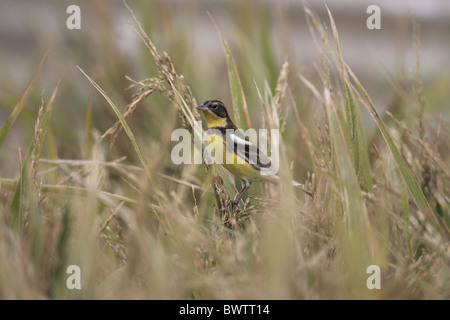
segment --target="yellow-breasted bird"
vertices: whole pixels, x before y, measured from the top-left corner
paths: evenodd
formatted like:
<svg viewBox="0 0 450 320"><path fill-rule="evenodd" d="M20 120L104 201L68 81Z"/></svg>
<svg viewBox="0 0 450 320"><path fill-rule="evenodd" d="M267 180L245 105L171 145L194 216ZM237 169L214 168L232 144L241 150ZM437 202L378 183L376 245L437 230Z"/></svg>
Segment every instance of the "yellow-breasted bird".
<svg viewBox="0 0 450 320"><path fill-rule="evenodd" d="M234 124L230 118L224 104L218 100L208 100L197 106L197 109L203 112L206 120L208 130L205 132L209 135L209 140L223 150L223 160L221 164L224 167L232 174L240 179L244 182L244 186L235 199L231 201L236 206L254 181L267 182L278 184L279 177L274 174L267 173L261 174L261 171L271 166L270 159L253 144ZM312 193L304 189L300 183L292 181L293 186L301 190L312 197ZM226 163L227 157L235 160L233 163ZM241 160L239 163L238 158Z"/></svg>

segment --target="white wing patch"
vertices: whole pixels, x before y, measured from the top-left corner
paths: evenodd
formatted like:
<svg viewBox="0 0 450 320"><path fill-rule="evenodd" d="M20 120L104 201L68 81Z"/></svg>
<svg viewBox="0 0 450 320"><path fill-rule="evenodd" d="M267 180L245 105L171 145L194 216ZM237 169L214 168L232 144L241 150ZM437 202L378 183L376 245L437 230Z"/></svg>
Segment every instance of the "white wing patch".
<svg viewBox="0 0 450 320"><path fill-rule="evenodd" d="M232 141L236 144L238 145L241 144L248 145L252 145L254 144L249 141L245 140L233 133L230 133L229 136Z"/></svg>

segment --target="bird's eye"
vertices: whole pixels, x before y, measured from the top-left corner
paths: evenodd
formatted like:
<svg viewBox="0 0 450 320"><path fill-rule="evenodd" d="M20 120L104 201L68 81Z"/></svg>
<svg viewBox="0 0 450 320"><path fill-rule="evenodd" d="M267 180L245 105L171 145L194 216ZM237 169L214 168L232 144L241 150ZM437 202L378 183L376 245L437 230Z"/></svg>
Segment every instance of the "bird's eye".
<svg viewBox="0 0 450 320"><path fill-rule="evenodd" d="M217 109L218 107L218 105L216 103L214 106L213 104L213 109Z"/></svg>

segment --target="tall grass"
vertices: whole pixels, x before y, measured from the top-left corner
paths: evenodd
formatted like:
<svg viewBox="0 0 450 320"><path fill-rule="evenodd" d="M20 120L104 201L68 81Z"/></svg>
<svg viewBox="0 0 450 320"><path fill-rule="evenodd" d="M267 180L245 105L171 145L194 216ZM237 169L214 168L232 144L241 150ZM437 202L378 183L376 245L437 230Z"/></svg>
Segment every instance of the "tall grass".
<svg viewBox="0 0 450 320"><path fill-rule="evenodd" d="M397 85L398 99L408 99L396 107L400 109L413 102L418 110L407 119L418 126L416 130L392 113L384 117L342 53L337 26L330 11L325 22L309 7L304 8L319 59L313 72L299 72L290 57L279 59L275 54L276 40L270 36L269 19L264 13L256 18L265 41L245 48L247 57L258 56L267 63L266 75L255 79L249 78L253 62L246 63L233 52L233 38L223 33L216 17L210 14L211 28L217 28L217 40L223 48L220 76L208 69L184 47L177 32L163 34L151 21L171 9L162 3L149 5L151 10L141 3L128 8L130 27L142 43L142 58L134 61L142 70L127 73L128 90L124 92L123 82L115 80L80 62L71 79L62 78L49 97L42 92L38 110L26 110L23 106L37 102L30 93L41 77L46 55L0 131L0 158L16 156L5 152L13 123L21 123L23 112L33 112L34 125L20 127L29 140L28 153L17 161L20 165L14 174L0 171L0 298L89 299L389 299L449 299L449 261L449 142L448 121L430 113L425 103L427 96L421 77L418 39L415 85L409 92ZM172 129L183 127L193 133L200 116L195 108L197 102L212 98L211 92L222 90L223 83L229 93L229 109L242 128L279 128L282 133L280 186L255 184L239 208L227 211L226 204L240 188L239 182L220 167L200 165L175 166L170 159ZM82 290L69 290L66 285L68 265L79 265L82 273ZM67 101L82 105L72 122L61 123L58 111ZM381 267L381 290L369 290L366 285L370 264ZM289 182L293 177L315 192L313 199L293 189ZM376 131L369 136L362 117L371 116ZM112 65L126 67L120 55L115 55ZM86 102L74 95L81 86L85 92ZM143 69L146 79L135 80ZM65 135L61 127L74 131ZM167 42L172 50L161 49ZM182 61L185 55L193 62Z"/></svg>

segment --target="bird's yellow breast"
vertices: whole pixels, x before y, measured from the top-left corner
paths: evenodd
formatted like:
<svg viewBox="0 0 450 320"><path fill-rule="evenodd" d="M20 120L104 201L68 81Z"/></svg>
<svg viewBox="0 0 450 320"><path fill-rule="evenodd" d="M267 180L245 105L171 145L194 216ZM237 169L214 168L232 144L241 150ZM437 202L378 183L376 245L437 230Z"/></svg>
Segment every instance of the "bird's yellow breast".
<svg viewBox="0 0 450 320"><path fill-rule="evenodd" d="M262 178L259 171L255 169L249 164L245 162L245 159L239 158L237 154L233 152L228 151L225 145L225 140L220 136L216 134L212 134L207 137L210 142L211 146L215 153L216 160L221 155L217 155L218 150L222 150L222 155L221 162L222 166L226 169L231 173L241 179L251 179Z"/></svg>
<svg viewBox="0 0 450 320"><path fill-rule="evenodd" d="M221 127L225 127L227 123L227 122L226 118L222 118L217 116L217 115L210 111L207 111L203 113L207 122L207 126L208 128Z"/></svg>

